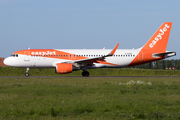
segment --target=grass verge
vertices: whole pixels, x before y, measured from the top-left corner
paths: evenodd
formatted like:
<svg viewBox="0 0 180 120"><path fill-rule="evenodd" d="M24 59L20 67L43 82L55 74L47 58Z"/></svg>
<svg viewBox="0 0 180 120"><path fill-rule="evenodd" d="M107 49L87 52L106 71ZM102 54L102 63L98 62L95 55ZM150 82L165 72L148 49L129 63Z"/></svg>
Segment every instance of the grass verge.
<svg viewBox="0 0 180 120"><path fill-rule="evenodd" d="M148 69L132 69L118 68L114 69L104 68L102 69L92 69L88 70L90 74L90 76L179 76L180 74L180 70L166 70ZM65 74L57 74L55 73L55 69L51 68L30 68L29 74L31 75L29 76L81 76L82 70L76 71L71 72L73 73ZM25 76L26 69L24 68L5 67L0 67L0 76Z"/></svg>

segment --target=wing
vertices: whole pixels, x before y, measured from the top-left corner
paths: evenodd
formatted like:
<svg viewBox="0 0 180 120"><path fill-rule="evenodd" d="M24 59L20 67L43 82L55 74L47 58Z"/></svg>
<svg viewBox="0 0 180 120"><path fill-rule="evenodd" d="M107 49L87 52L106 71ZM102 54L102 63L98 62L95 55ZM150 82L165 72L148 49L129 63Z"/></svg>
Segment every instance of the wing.
<svg viewBox="0 0 180 120"><path fill-rule="evenodd" d="M104 59L107 57L113 56L117 49L119 45L119 43L118 43L109 54L99 57L96 57L84 59L69 61L66 60L62 61L57 61L53 62L52 66L53 65L55 68L57 65L57 63L67 63L74 64L72 65L76 68L80 68L86 66L92 66L94 62L95 63L99 63L106 64L114 65L118 66L116 64L110 63L106 63L106 61Z"/></svg>
<svg viewBox="0 0 180 120"><path fill-rule="evenodd" d="M96 63L98 61L105 61L103 60L107 57L113 56L117 49L119 45L119 42L113 49L110 53L104 56L99 57L95 57L86 59L84 59L73 61L73 63L85 63L83 62L90 63Z"/></svg>

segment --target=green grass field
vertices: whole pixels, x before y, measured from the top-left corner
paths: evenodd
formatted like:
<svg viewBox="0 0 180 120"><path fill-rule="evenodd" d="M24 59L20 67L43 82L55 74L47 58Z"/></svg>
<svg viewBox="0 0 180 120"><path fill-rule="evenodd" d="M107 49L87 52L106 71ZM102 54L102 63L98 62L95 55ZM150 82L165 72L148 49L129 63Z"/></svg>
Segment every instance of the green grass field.
<svg viewBox="0 0 180 120"><path fill-rule="evenodd" d="M132 69L118 68L116 69L105 68L101 69L89 69L90 76L180 76L180 70L170 70L152 69ZM56 74L55 72L55 68L30 68L29 74L31 75L29 76L81 76L82 70L76 71L71 72L73 73L65 74ZM0 67L0 76L25 76L26 70L25 68L21 68L7 67Z"/></svg>
<svg viewBox="0 0 180 120"><path fill-rule="evenodd" d="M89 120L96 119L100 120L119 119L162 119L166 120L175 119L180 119L180 78L85 78L81 78L0 78L0 119L35 119L40 120L49 119L56 120L62 119Z"/></svg>

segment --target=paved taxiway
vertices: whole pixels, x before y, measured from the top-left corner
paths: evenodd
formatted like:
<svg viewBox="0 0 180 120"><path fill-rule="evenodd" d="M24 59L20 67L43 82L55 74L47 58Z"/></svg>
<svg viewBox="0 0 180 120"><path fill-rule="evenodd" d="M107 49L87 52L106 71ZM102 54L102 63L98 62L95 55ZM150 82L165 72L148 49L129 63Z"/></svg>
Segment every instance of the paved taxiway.
<svg viewBox="0 0 180 120"><path fill-rule="evenodd" d="M23 76L0 76L0 78L180 78L180 76L91 76L87 77L77 76L31 76L27 77Z"/></svg>

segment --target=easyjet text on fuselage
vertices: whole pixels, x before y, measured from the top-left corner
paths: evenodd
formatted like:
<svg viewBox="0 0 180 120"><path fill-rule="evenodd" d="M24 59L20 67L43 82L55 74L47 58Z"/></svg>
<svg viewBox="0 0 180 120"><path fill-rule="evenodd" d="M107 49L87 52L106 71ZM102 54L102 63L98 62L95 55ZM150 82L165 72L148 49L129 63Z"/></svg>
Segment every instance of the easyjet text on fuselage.
<svg viewBox="0 0 180 120"><path fill-rule="evenodd" d="M36 51L31 52L31 55L56 55L56 51L38 51L40 52Z"/></svg>

